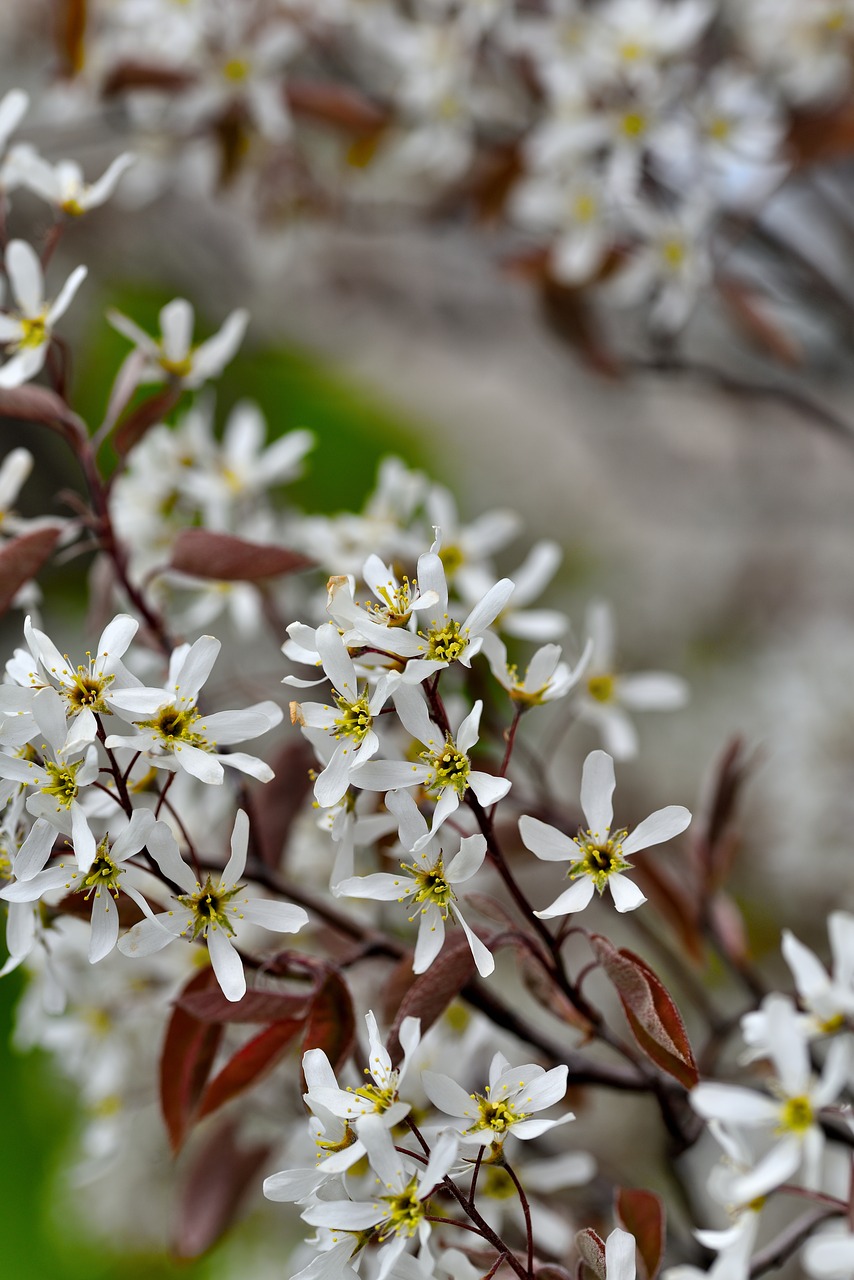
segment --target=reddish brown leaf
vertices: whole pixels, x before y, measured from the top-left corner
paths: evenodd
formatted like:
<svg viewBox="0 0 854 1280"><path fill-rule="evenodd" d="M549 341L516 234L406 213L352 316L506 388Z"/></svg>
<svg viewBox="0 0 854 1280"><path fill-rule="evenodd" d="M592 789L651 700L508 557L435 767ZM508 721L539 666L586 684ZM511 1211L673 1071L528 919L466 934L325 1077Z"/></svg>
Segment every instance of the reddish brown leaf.
<svg viewBox="0 0 854 1280"><path fill-rule="evenodd" d="M125 60L113 66L103 82L101 91L103 96L108 99L127 91L151 90L157 92L181 92L190 86L195 78L192 74L160 65Z"/></svg>
<svg viewBox="0 0 854 1280"><path fill-rule="evenodd" d="M303 1046L304 1050L319 1048L324 1050L334 1069L339 1069L351 1054L355 1041L355 1017L352 1000L346 983L339 973L332 971L327 976L315 995L306 1024Z"/></svg>
<svg viewBox="0 0 854 1280"><path fill-rule="evenodd" d="M197 1153L188 1172L180 1197L172 1247L176 1255L182 1258L195 1258L209 1250L235 1221L245 1196L260 1181L260 1173L272 1150L269 1144L256 1144L245 1148L238 1145L233 1123L229 1122L214 1129Z"/></svg>
<svg viewBox="0 0 854 1280"><path fill-rule="evenodd" d="M572 1274L564 1268L556 1264L545 1264L547 1265L537 1267L535 1272L536 1280L572 1280Z"/></svg>
<svg viewBox="0 0 854 1280"><path fill-rule="evenodd" d="M699 1074L681 1016L672 998L657 976L642 959L627 949L618 950L602 935L591 935L591 945L605 972L615 987L636 1041L653 1062L689 1089L699 1082Z"/></svg>
<svg viewBox="0 0 854 1280"><path fill-rule="evenodd" d="M305 1023L300 1017L276 1022L254 1037L237 1052L210 1083L203 1094L198 1112L199 1118L210 1114L232 1099L250 1088L267 1075L285 1054Z"/></svg>
<svg viewBox="0 0 854 1280"><path fill-rule="evenodd" d="M734 279L718 280L718 288L736 322L748 337L771 356L789 367L802 366L804 359L804 347L792 333L785 330L772 316L768 301L757 291Z"/></svg>
<svg viewBox="0 0 854 1280"><path fill-rule="evenodd" d="M177 1152L183 1144L196 1118L199 1101L210 1073L222 1033L222 1026L199 1021L177 1003L168 1025L160 1062L160 1091L161 1107L173 1151ZM190 980L178 1000L189 994L206 990L217 982L211 969L206 969Z"/></svg>
<svg viewBox="0 0 854 1280"><path fill-rule="evenodd" d="M87 19L87 0L58 0L56 12L56 34L61 66L64 74L71 76L75 75L82 69L85 59L85 39Z"/></svg>
<svg viewBox="0 0 854 1280"><path fill-rule="evenodd" d="M250 990L238 1001L228 1001L219 988L215 987L204 991L188 992L179 998L180 1006L198 1020L206 1022L231 1023L260 1023L269 1024L279 1021L304 1018L308 1014L309 1000L306 996L272 991Z"/></svg>
<svg viewBox="0 0 854 1280"><path fill-rule="evenodd" d="M788 142L800 165L808 165L816 162L842 158L851 154L854 149L854 102L848 95L837 109L830 111L815 111L796 114L791 127Z"/></svg>
<svg viewBox="0 0 854 1280"><path fill-rule="evenodd" d="M302 813L304 804L313 785L309 771L317 762L309 742L300 734L283 746L271 763L275 775L271 781L253 793L252 818L252 834L258 855L266 866L277 869L281 866L283 853L286 849L294 821Z"/></svg>
<svg viewBox="0 0 854 1280"><path fill-rule="evenodd" d="M223 581L243 580L256 581L305 569L314 564L309 558L283 547L254 543L232 535L198 528L189 528L181 531L172 549L171 567L180 572L197 577Z"/></svg>
<svg viewBox="0 0 854 1280"><path fill-rule="evenodd" d="M606 345L589 306L587 297L582 289L562 284L547 276L542 282L540 293L541 308L545 321L554 334L578 352L589 365L598 372L611 377L616 376L619 371L614 354Z"/></svg>
<svg viewBox="0 0 854 1280"><path fill-rule="evenodd" d="M8 541L0 550L0 614L6 611L20 588L36 576L51 554L61 531L58 526L46 526Z"/></svg>
<svg viewBox="0 0 854 1280"><path fill-rule="evenodd" d="M702 872L703 903L707 903L710 895L724 883L730 871L736 844L732 837L732 828L741 794L753 763L747 753L742 739L736 736L727 745L716 764L704 817L694 828L694 851Z"/></svg>
<svg viewBox="0 0 854 1280"><path fill-rule="evenodd" d="M659 1196L650 1191L624 1188L618 1188L616 1200L617 1215L623 1227L635 1237L638 1250L649 1280L655 1280L659 1270L665 1244L665 1220L663 1204Z"/></svg>
<svg viewBox="0 0 854 1280"><path fill-rule="evenodd" d="M576 1247L583 1261L593 1274L600 1280L605 1280L605 1245L598 1233L591 1228L586 1228L576 1234L575 1241Z"/></svg>
<svg viewBox="0 0 854 1280"><path fill-rule="evenodd" d="M472 978L475 971L474 959L464 935L447 936L442 950L427 972L416 976L399 1006L388 1038L388 1049L393 1061L397 1062L402 1054L397 1035L403 1019L408 1016L420 1017L422 1036L429 1029Z"/></svg>
<svg viewBox="0 0 854 1280"><path fill-rule="evenodd" d="M286 91L288 104L293 112L350 132L359 133L371 133L383 127L387 121L387 114L357 90L338 83L302 80L289 80Z"/></svg>
<svg viewBox="0 0 854 1280"><path fill-rule="evenodd" d="M82 420L73 412L59 395L45 387L27 385L19 387L0 389L0 417L39 423L56 431L74 446L87 437L87 432Z"/></svg>
<svg viewBox="0 0 854 1280"><path fill-rule="evenodd" d="M114 446L118 454L123 457L141 440L151 427L160 423L178 403L183 393L182 386L171 383L144 400L123 418L116 430L114 438Z"/></svg>

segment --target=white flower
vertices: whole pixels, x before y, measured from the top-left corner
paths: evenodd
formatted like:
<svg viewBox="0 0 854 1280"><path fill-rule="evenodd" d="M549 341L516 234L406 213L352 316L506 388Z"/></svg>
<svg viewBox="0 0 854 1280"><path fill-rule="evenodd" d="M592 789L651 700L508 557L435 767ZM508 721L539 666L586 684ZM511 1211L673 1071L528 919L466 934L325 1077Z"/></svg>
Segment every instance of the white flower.
<svg viewBox="0 0 854 1280"><path fill-rule="evenodd" d="M174 299L160 311L161 339L155 340L120 312L110 311L107 318L118 331L131 340L142 354L143 362L137 375L139 383L163 381L170 377L176 379L189 389L198 388L206 381L218 376L233 357L242 341L248 322L248 313L241 309L233 311L216 334L194 347L192 341L194 314L191 304L183 299Z"/></svg>
<svg viewBox="0 0 854 1280"><path fill-rule="evenodd" d="M828 916L828 929L834 971L829 975L817 956L788 930L783 931L782 951L793 976L800 1001L809 1013L800 1021L804 1033L811 1038L840 1032L854 1016L854 915L837 910ZM741 1020L742 1034L751 1051L750 1057L766 1056L769 1050L767 1019L764 1008L745 1014Z"/></svg>
<svg viewBox="0 0 854 1280"><path fill-rule="evenodd" d="M484 637L483 650L494 676L516 702L525 706L541 705L567 695L585 674L593 647L589 641L575 668L571 669L567 663L561 661L561 647L554 644L544 645L534 653L522 678L515 664L508 664L506 646L495 634L487 633Z"/></svg>
<svg viewBox="0 0 854 1280"><path fill-rule="evenodd" d="M53 688L44 688L36 694L31 704L37 730L47 740L39 744L42 763L0 753L0 776L34 789L26 803L27 811L62 831L70 820L74 852L81 870L88 870L95 855L95 842L80 800L81 791L97 779L99 768L95 746L81 743L69 747L67 725L62 699Z"/></svg>
<svg viewBox="0 0 854 1280"><path fill-rule="evenodd" d="M405 902L408 898L415 913L409 921L419 918L419 927L413 962L413 972L421 973L427 970L443 948L445 925L449 911L462 927L470 946L479 973L486 977L495 969L492 955L467 924L457 904L455 888L471 879L481 867L487 851L486 839L479 834L461 838L459 850L446 867L443 848L437 838L424 845L424 837L429 836L427 824L409 793L403 790L390 792L385 805L399 820L401 841L407 850L419 849L410 863L401 860L399 873L381 873L342 880L335 887L336 896Z"/></svg>
<svg viewBox="0 0 854 1280"><path fill-rule="evenodd" d="M615 637L612 611L606 603L599 601L589 605L586 617L586 626L593 643L586 680L580 691L577 706L580 719L592 724L601 732L606 750L617 760L629 759L637 754L638 744L637 733L627 712L631 710L667 710L681 707L687 701L688 691L684 681L669 673L647 672L625 675L618 672L615 666Z"/></svg>
<svg viewBox="0 0 854 1280"><path fill-rule="evenodd" d="M105 628L99 640L95 654L87 653L87 664L74 667L67 655L63 655L45 633L33 626L30 616L25 619L24 632L30 651L18 650L5 667L9 675L20 686L34 688L55 687L64 699L67 713L72 719L72 728L66 744L66 750L73 745L95 741L98 727L96 715L110 714L109 699L112 688L127 688L140 683L125 669L121 659L138 629L138 621L126 614L118 614Z"/></svg>
<svg viewBox="0 0 854 1280"><path fill-rule="evenodd" d="M377 1116L385 1127L393 1127L410 1112L410 1104L400 1100L399 1090L420 1040L420 1019L412 1017L403 1018L398 1036L403 1053L401 1065L395 1069L390 1054L380 1038L375 1015L370 1010L365 1017L369 1040L368 1063L365 1074L370 1080L356 1089L340 1089L323 1051L314 1051L308 1063L311 1078L306 1074L309 1092L303 1097L312 1111L322 1110L356 1127L357 1136L361 1136L361 1125L366 1117Z"/></svg>
<svg viewBox="0 0 854 1280"><path fill-rule="evenodd" d="M573 839L551 826L529 816L520 818L519 829L524 845L538 857L547 861L571 861L567 875L576 882L545 909L536 913L540 918L549 919L585 909L597 890L601 896L607 884L618 912L634 910L646 900L640 889L622 873L631 869L629 858L638 851L669 840L686 829L691 820L691 813L683 806L669 806L655 812L637 826L630 836L625 829L612 830L613 814L612 798L615 785L614 762L604 751L590 752L582 768L581 805L588 826Z"/></svg>
<svg viewBox="0 0 854 1280"><path fill-rule="evenodd" d="M6 270L17 307L13 313L0 313L0 345L11 348L12 356L0 369L0 387L17 387L37 375L43 367L51 340L53 327L66 311L87 273L86 267L80 265L71 274L54 302L44 301L44 279L38 256L27 242L13 239L7 246L5 260Z"/></svg>
<svg viewBox="0 0 854 1280"><path fill-rule="evenodd" d="M274 776L270 767L256 757L240 752L218 753L217 748L262 735L282 720L282 710L269 700L239 711L225 711L203 716L197 705L200 690L208 677L221 647L220 642L212 636L202 636L192 645L180 645L171 655L166 686L162 688L141 687L121 690L110 696L110 704L124 717L132 720L137 730L133 735L110 734L105 744L108 748L124 747L145 753L155 766L173 771L180 768L207 784L222 784L225 764L267 782Z"/></svg>
<svg viewBox="0 0 854 1280"><path fill-rule="evenodd" d="M808 1048L799 1026L796 1010L787 997L774 993L763 1001L770 1055L776 1071L775 1098L744 1088L711 1082L698 1084L689 1096L692 1106L706 1120L719 1120L728 1126L767 1129L779 1137L751 1171L728 1181L733 1203L745 1205L784 1183L803 1167L806 1186L817 1187L825 1141L819 1118L820 1109L835 1101L845 1084L849 1068L850 1046L846 1038L838 1038L831 1043L821 1079L812 1079Z"/></svg>
<svg viewBox="0 0 854 1280"><path fill-rule="evenodd" d="M129 957L144 957L160 950L179 936L206 941L212 967L225 997L231 1001L239 1001L247 990L241 957L232 940L243 921L277 932L296 933L309 921L302 907L247 895L239 882L244 871L248 847L249 823L244 810L237 810L231 841L231 857L220 875L208 874L203 885L181 856L171 832L164 822L157 822L146 839L149 851L168 880L182 890L170 910L154 915L148 910L146 919L134 926L118 943L119 950Z"/></svg>
<svg viewBox="0 0 854 1280"><path fill-rule="evenodd" d="M457 1157L457 1137L449 1131L440 1134L434 1144L427 1165L416 1165L396 1151L388 1129L379 1117L369 1116L361 1124L361 1135L371 1164L382 1186L382 1193L375 1194L370 1201L320 1201L303 1211L302 1218L311 1225L330 1228L338 1232L368 1232L384 1245L379 1254L377 1280L384 1280L410 1240L417 1236L423 1249L433 1229L428 1218L430 1196L448 1173Z"/></svg>
<svg viewBox="0 0 854 1280"><path fill-rule="evenodd" d="M647 315L650 327L667 332L674 332L686 323L701 288L712 278L713 267L709 243L712 212L705 199L694 199L673 210L661 211L640 203L631 210L630 226L639 239L626 264L602 288L602 295L621 306L630 306L653 299Z"/></svg>
<svg viewBox="0 0 854 1280"><path fill-rule="evenodd" d="M106 836L98 844L93 862L86 872L76 867L70 870L64 861L55 862L29 879L20 879L0 891L0 897L12 903L36 902L45 894L60 888L80 892L92 900L89 960L94 964L114 950L119 934L119 916L116 904L120 892L127 894L144 910L147 906L140 894L129 884L121 882L126 870L121 864L142 850L150 836L156 820L150 810L140 809L135 811L117 837L111 841Z"/></svg>
<svg viewBox="0 0 854 1280"><path fill-rule="evenodd" d="M552 1106L565 1096L569 1068L562 1064L547 1071L536 1063L513 1067L501 1053L495 1053L490 1066L488 1084L482 1093L468 1093L448 1075L427 1071L422 1072L422 1084L429 1099L442 1111L457 1118L461 1125L461 1138L485 1146L501 1147L508 1134L527 1140L574 1119L574 1113L568 1112L556 1120L530 1118L536 1113Z"/></svg>
<svg viewBox="0 0 854 1280"><path fill-rule="evenodd" d="M837 1234L823 1234L809 1240L804 1247L801 1257L805 1271L814 1280L849 1280L854 1272L854 1234L841 1232Z"/></svg>
<svg viewBox="0 0 854 1280"><path fill-rule="evenodd" d="M135 155L124 153L113 160L101 177L92 184L85 182L81 167L74 160L64 160L54 164L47 161L28 145L19 145L10 152L5 169L16 186L23 186L66 214L78 216L105 203L113 194L121 177L135 161Z"/></svg>
<svg viewBox="0 0 854 1280"><path fill-rule="evenodd" d="M353 784L364 789L382 791L421 785L436 802L431 827L420 839L413 851L418 852L457 809L469 788L480 804L487 807L504 797L510 789L510 780L472 769L468 753L477 742L483 703L479 700L460 724L456 735L442 735L430 717L420 688L401 684L393 695L396 709L405 728L426 746L419 765L404 761L371 760L353 775Z"/></svg>
<svg viewBox="0 0 854 1280"><path fill-rule="evenodd" d="M332 622L317 628L315 644L325 672L332 684L335 706L311 702L291 704L291 718L305 727L322 731L336 742L330 759L315 781L314 793L319 805L326 807L339 803L353 780L353 775L379 748L379 740L373 728L373 721L387 700L389 690L387 681L381 680L374 691L359 690L356 669L337 628Z"/></svg>

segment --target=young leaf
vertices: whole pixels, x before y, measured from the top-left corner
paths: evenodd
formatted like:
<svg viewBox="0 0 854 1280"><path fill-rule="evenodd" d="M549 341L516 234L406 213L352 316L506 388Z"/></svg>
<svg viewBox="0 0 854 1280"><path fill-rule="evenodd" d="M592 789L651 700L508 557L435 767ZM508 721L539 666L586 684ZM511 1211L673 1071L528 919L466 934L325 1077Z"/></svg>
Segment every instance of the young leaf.
<svg viewBox="0 0 854 1280"><path fill-rule="evenodd" d="M160 1061L160 1093L161 1107L173 1153L180 1150L196 1118L198 1104L212 1067L222 1033L222 1026L199 1021L181 1006L180 1000L191 994L204 991L217 982L212 969L206 969L191 979L184 989L169 1021Z"/></svg>
<svg viewBox="0 0 854 1280"><path fill-rule="evenodd" d="M311 1011L307 1020L303 1042L304 1051L313 1048L323 1049L335 1070L343 1066L352 1051L355 1041L355 1018L351 996L343 976L332 970L319 988L312 1002Z"/></svg>
<svg viewBox="0 0 854 1280"><path fill-rule="evenodd" d="M303 1027L303 1020L297 1018L277 1021L249 1041L230 1059L204 1091L198 1111L199 1118L210 1114L228 1101L249 1089L273 1069L284 1055Z"/></svg>
<svg viewBox="0 0 854 1280"><path fill-rule="evenodd" d="M648 1280L655 1280L659 1270L665 1244L665 1216L661 1198L653 1192L638 1189L618 1188L616 1203L617 1214L622 1227L635 1237L639 1253L646 1270Z"/></svg>
<svg viewBox="0 0 854 1280"><path fill-rule="evenodd" d="M576 1247L584 1263L599 1280L605 1280L605 1244L601 1237L591 1228L586 1228L576 1234L575 1241Z"/></svg>
<svg viewBox="0 0 854 1280"><path fill-rule="evenodd" d="M672 998L657 976L642 959L627 949L618 950L602 935L591 935L591 945L605 972L615 987L636 1041L654 1063L689 1089L699 1082L699 1073L681 1016Z"/></svg>
<svg viewBox="0 0 854 1280"><path fill-rule="evenodd" d="M6 611L20 588L37 575L50 556L61 531L58 526L46 526L12 539L0 549L0 614Z"/></svg>
<svg viewBox="0 0 854 1280"><path fill-rule="evenodd" d="M179 998L180 1007L202 1022L271 1024L278 1021L304 1018L308 1012L309 1002L306 996L263 990L248 990L241 1000L235 1002L227 1000L219 988L215 987L204 991L187 992Z"/></svg>
<svg viewBox="0 0 854 1280"><path fill-rule="evenodd" d="M389 1035L388 1048L393 1061L399 1060L401 1051L397 1036L400 1025L406 1016L420 1017L422 1036L428 1030L471 979L475 971L474 959L464 936L447 937L443 949L428 970L415 978L399 1006Z"/></svg>
<svg viewBox="0 0 854 1280"><path fill-rule="evenodd" d="M33 422L46 426L60 434L74 447L87 438L86 426L60 396L46 387L30 385L16 387L0 389L0 417Z"/></svg>
<svg viewBox="0 0 854 1280"><path fill-rule="evenodd" d="M114 439L114 446L118 454L123 458L141 440L151 427L161 422L165 417L178 403L183 393L182 386L170 384L144 400L124 417L117 428Z"/></svg>
<svg viewBox="0 0 854 1280"><path fill-rule="evenodd" d="M199 528L188 528L181 531L172 547L171 566L174 570L196 577L221 581L255 581L301 570L311 566L313 562L306 556L279 546L254 543L232 535Z"/></svg>
<svg viewBox="0 0 854 1280"><path fill-rule="evenodd" d="M244 1198L260 1178L260 1172L272 1149L270 1144L257 1144L243 1149L237 1144L234 1124L230 1121L214 1129L196 1154L181 1192L173 1240L173 1250L180 1258L195 1258L208 1251L234 1222Z"/></svg>

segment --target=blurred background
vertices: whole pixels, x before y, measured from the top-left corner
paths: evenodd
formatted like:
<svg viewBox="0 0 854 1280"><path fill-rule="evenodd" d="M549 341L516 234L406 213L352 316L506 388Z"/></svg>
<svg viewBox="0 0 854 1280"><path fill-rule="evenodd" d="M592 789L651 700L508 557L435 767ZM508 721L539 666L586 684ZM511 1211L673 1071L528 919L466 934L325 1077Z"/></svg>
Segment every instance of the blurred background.
<svg viewBox="0 0 854 1280"><path fill-rule="evenodd" d="M52 160L73 157L94 178L124 149L141 156L110 201L66 226L48 276L59 283L81 261L90 275L63 329L74 360L70 400L87 423L98 424L127 344L103 319L112 306L155 333L158 308L174 296L191 298L205 334L238 305L251 311L249 337L220 384L217 421L240 396L259 402L273 436L304 426L318 437L305 477L288 490L293 504L324 513L362 507L382 457L391 452L450 487L466 519L500 506L520 512L526 530L499 567L510 575L537 538L557 539L565 559L545 602L568 610L580 649L587 601L602 597L614 606L622 669L667 669L689 680L691 706L673 715L643 718L640 757L621 766L627 795L695 806L726 743L741 735L753 757L742 813L736 885L754 956L779 980L778 941L783 923L823 951L824 914L833 906L853 909L854 595L851 548L854 501L854 223L851 216L854 122L850 77L854 12L850 5L778 6L770 32L766 0L743 3L538 4L362 3L216 5L165 0L39 0L0 13L0 90L24 87L32 106L19 135ZM2 1231L15 1279L267 1275L271 1214L203 1262L172 1264L161 1251L112 1255L109 1213L86 1216L68 1178L78 1124L73 1095L41 1051L3 1054ZM63 442L8 418L0 424L0 455L23 443L38 461L17 505L25 516L58 511L56 492L81 486ZM718 134L763 119L766 130L695 173L700 107L717 93ZM45 574L46 623L80 630L86 565ZM686 219L698 192L705 196L673 277L634 269L661 242L661 220ZM578 266L578 175L606 201L602 245ZM663 124L626 167L624 141L602 124L655 106ZM58 216L23 188L6 233L38 238ZM574 780L595 736L583 727L554 751L553 775ZM16 974L0 987L6 1040L22 985ZM467 60L424 50L449 32ZM21 615L2 621L7 653L19 639ZM267 54L256 84L236 63ZM357 54L342 65L339 42L355 33ZM281 120L264 95L273 83ZM554 141L557 120L574 128Z"/></svg>

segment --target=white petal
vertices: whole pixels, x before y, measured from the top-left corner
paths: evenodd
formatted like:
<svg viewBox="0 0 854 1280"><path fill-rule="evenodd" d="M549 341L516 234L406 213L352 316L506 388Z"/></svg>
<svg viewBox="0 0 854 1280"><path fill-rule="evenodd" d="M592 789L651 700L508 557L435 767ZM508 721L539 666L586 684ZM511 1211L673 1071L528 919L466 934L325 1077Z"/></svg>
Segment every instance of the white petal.
<svg viewBox="0 0 854 1280"><path fill-rule="evenodd" d="M666 673L650 672L617 677L615 684L615 695L625 706L635 710L667 710L682 707L688 701L689 691L686 682L677 676Z"/></svg>
<svg viewBox="0 0 854 1280"><path fill-rule="evenodd" d="M573 840L555 828L537 819L526 815L519 819L519 831L523 844L540 859L548 861L564 861L576 858L579 852L578 847Z"/></svg>
<svg viewBox="0 0 854 1280"><path fill-rule="evenodd" d="M56 836L56 828L43 818L38 818L20 848L13 867L14 873L19 881L27 881L31 879L45 867L51 852Z"/></svg>
<svg viewBox="0 0 854 1280"><path fill-rule="evenodd" d="M174 757L178 765L189 774L205 784L212 785L220 785L224 779L224 769L215 756L201 749L186 743L175 747Z"/></svg>
<svg viewBox="0 0 854 1280"><path fill-rule="evenodd" d="M536 911L535 914L542 919L549 919L583 910L590 902L594 893L594 883L588 876L583 876L577 880L548 907L541 911Z"/></svg>
<svg viewBox="0 0 854 1280"><path fill-rule="evenodd" d="M471 771L468 777L469 786L479 802L484 807L489 807L497 802L507 795L512 785L511 780L479 771Z"/></svg>
<svg viewBox="0 0 854 1280"><path fill-rule="evenodd" d="M495 584L469 614L463 625L463 631L468 633L472 636L477 636L487 628L501 612L514 592L515 584L509 579L505 578Z"/></svg>
<svg viewBox="0 0 854 1280"><path fill-rule="evenodd" d="M456 1082L446 1075L426 1070L421 1073L422 1086L428 1098L440 1111L453 1116L466 1118L477 1114L477 1105L466 1091Z"/></svg>
<svg viewBox="0 0 854 1280"><path fill-rule="evenodd" d="M181 858L177 844L171 830L165 822L159 820L152 829L147 840L148 849L160 869L168 879L186 893L191 894L197 891L198 885L194 872Z"/></svg>
<svg viewBox="0 0 854 1280"><path fill-rule="evenodd" d="M764 1195L788 1181L800 1166L802 1154L801 1143L797 1137L791 1136L784 1139L775 1145L750 1172L732 1179L729 1184L729 1192L734 1202L741 1205L749 1203L759 1197Z"/></svg>
<svg viewBox="0 0 854 1280"><path fill-rule="evenodd" d="M324 668L336 692L348 702L355 702L358 696L357 678L354 664L344 644L337 627L331 622L318 628L316 634L316 643Z"/></svg>
<svg viewBox="0 0 854 1280"><path fill-rule="evenodd" d="M221 763L251 776L264 783L271 781L275 775L273 770L262 760L255 756L241 752L230 751L229 753L218 757Z"/></svg>
<svg viewBox="0 0 854 1280"><path fill-rule="evenodd" d="M530 1083L519 1100L522 1111L537 1111L545 1109L560 1101L565 1095L567 1087L568 1067L563 1064L547 1071Z"/></svg>
<svg viewBox="0 0 854 1280"><path fill-rule="evenodd" d="M81 265L76 268L67 279L55 301L51 305L46 317L48 325L53 325L65 314L81 284L88 274L87 268Z"/></svg>
<svg viewBox="0 0 854 1280"><path fill-rule="evenodd" d="M672 805L655 812L639 824L623 843L623 852L628 856L639 850L659 844L671 839L686 829L691 821L691 812L684 807Z"/></svg>
<svg viewBox="0 0 854 1280"><path fill-rule="evenodd" d="M705 1119L717 1119L737 1125L764 1126L777 1123L779 1116L780 1105L761 1093L744 1088L710 1082L697 1085L689 1096L692 1107Z"/></svg>
<svg viewBox="0 0 854 1280"><path fill-rule="evenodd" d="M214 926L210 928L206 938L212 967L224 996L231 1002L239 1001L246 992L246 981L241 958L232 945L223 928Z"/></svg>
<svg viewBox="0 0 854 1280"><path fill-rule="evenodd" d="M239 309L230 314L219 331L209 339L198 346L193 357L193 370L192 381L197 385L211 377L217 376L234 355L241 343L248 324L249 316L247 311Z"/></svg>
<svg viewBox="0 0 854 1280"><path fill-rule="evenodd" d="M635 1280L636 1274L636 1245L634 1237L629 1233L621 1229L617 1228L610 1233L605 1242L606 1272L609 1280Z"/></svg>
<svg viewBox="0 0 854 1280"><path fill-rule="evenodd" d="M285 933L296 933L308 923L308 915L303 908L291 904L255 898L242 905L241 914L247 921L273 931Z"/></svg>
<svg viewBox="0 0 854 1280"><path fill-rule="evenodd" d="M240 880L245 868L247 855L249 835L249 818L244 810L238 809L236 814L231 837L230 851L230 857L222 873L222 881L229 888Z"/></svg>
<svg viewBox="0 0 854 1280"><path fill-rule="evenodd" d="M431 903L421 910L417 940L413 960L413 973L420 974L427 970L441 951L444 940L444 923L441 913L436 905Z"/></svg>
<svg viewBox="0 0 854 1280"><path fill-rule="evenodd" d="M447 866L445 879L450 883L454 885L463 883L472 877L482 866L487 850L487 841L480 833L461 838L459 852Z"/></svg>
<svg viewBox="0 0 854 1280"><path fill-rule="evenodd" d="M837 1237L813 1238L807 1241L802 1256L804 1265L810 1276L817 1280L849 1280L854 1271L854 1234Z"/></svg>
<svg viewBox="0 0 854 1280"><path fill-rule="evenodd" d="M610 830L613 819L612 798L615 786L614 761L605 751L595 750L588 755L583 766L580 798L582 808L590 831L605 838Z"/></svg>
<svg viewBox="0 0 854 1280"><path fill-rule="evenodd" d="M221 642L212 636L204 635L195 642L186 654L175 677L175 692L185 704L194 704L201 688L209 676L221 648Z"/></svg>
<svg viewBox="0 0 854 1280"><path fill-rule="evenodd" d="M6 266L12 290L23 314L29 317L38 317L44 304L44 281L39 259L33 248L27 242L20 240L11 240L6 251Z"/></svg>
<svg viewBox="0 0 854 1280"><path fill-rule="evenodd" d="M386 807L397 820L400 841L406 851L412 851L415 845L428 831L427 823L409 792L403 789L390 792L385 801Z"/></svg>
<svg viewBox="0 0 854 1280"><path fill-rule="evenodd" d="M91 931L88 956L90 964L97 963L113 950L118 939L119 929L119 916L113 896L109 891L102 889L100 893L93 896L91 923Z"/></svg>
<svg viewBox="0 0 854 1280"><path fill-rule="evenodd" d="M469 926L456 905L452 903L451 910L465 933L468 942L479 974L483 977L487 977L494 971L495 965L494 957L487 947Z"/></svg>
<svg viewBox="0 0 854 1280"><path fill-rule="evenodd" d="M198 727L208 740L217 747L226 746L260 736L281 722L283 713L280 707L271 701L266 701L250 707L238 710L218 712L206 717Z"/></svg>
<svg viewBox="0 0 854 1280"><path fill-rule="evenodd" d="M478 700L467 717L461 723L456 738L456 745L461 752L468 753L478 740L480 720L483 708L482 700Z"/></svg>
<svg viewBox="0 0 854 1280"><path fill-rule="evenodd" d="M178 922L175 917L170 918L161 914L153 919L146 919L133 926L119 941L117 945L120 952L128 957L139 958L145 957L160 951L171 942L180 930L175 927ZM173 925L172 929L166 928L166 919Z"/></svg>
<svg viewBox="0 0 854 1280"><path fill-rule="evenodd" d="M642 905L646 900L645 896L637 886L623 874L617 873L611 875L608 879L608 884L617 912L624 913L636 909Z"/></svg>
<svg viewBox="0 0 854 1280"><path fill-rule="evenodd" d="M385 791L419 785L427 780L431 772L430 767L426 765L413 764L403 761L381 761L371 760L353 774L352 783L362 789L377 791Z"/></svg>
<svg viewBox="0 0 854 1280"><path fill-rule="evenodd" d="M194 322L194 314L192 306L187 300L179 298L173 300L162 308L159 317L162 339L163 351L169 361L179 363L186 359L191 346Z"/></svg>

